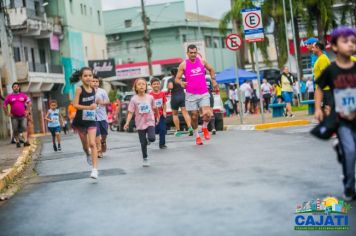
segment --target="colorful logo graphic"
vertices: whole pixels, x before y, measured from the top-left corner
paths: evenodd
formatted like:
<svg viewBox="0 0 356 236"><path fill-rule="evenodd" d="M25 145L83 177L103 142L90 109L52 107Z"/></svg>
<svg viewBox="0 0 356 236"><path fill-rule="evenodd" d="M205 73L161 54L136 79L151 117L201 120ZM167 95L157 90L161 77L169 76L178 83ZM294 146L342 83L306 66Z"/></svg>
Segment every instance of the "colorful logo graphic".
<svg viewBox="0 0 356 236"><path fill-rule="evenodd" d="M307 201L297 205L295 212L295 230L350 230L349 219L347 213L351 208L351 205L345 202L334 197L327 197L322 200L318 199Z"/></svg>

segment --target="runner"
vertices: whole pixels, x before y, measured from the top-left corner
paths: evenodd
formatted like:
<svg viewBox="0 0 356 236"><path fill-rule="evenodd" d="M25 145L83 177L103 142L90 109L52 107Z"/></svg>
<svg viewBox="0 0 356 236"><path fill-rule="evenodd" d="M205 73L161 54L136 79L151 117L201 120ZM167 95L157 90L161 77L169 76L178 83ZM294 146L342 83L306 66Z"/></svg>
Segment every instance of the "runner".
<svg viewBox="0 0 356 236"><path fill-rule="evenodd" d="M61 133L60 135L61 129L61 124L64 124L63 118L58 108L57 107L57 101L53 100L50 103L50 108L47 113L44 119L48 121L48 128L51 133L52 137L53 148L55 152L58 151L56 150L61 151L61 143L60 145L61 139ZM57 139L58 147L56 144L56 138Z"/></svg>
<svg viewBox="0 0 356 236"><path fill-rule="evenodd" d="M3 107L6 115L11 117L11 121L13 130L13 134L17 147L19 148L21 147L20 140L21 133L24 140L24 146L30 146L28 141L27 128L27 115L31 110L31 103L29 98L26 94L21 92L19 83L16 82L12 84L13 93L7 95L4 102ZM8 106L10 104L10 111L9 113Z"/></svg>
<svg viewBox="0 0 356 236"><path fill-rule="evenodd" d="M155 104L154 99L151 95L147 94L147 83L145 79L141 78L135 81L133 88L136 94L132 97L128 107L128 113L124 129L128 130L131 119L135 114L135 124L138 131L139 139L141 144L141 148L143 156L143 167L150 167L147 149L148 142L155 142L155 114L157 118L159 115L158 110Z"/></svg>
<svg viewBox="0 0 356 236"><path fill-rule="evenodd" d="M356 199L355 186L355 172L356 150L356 106L355 102L356 98L356 63L351 60L351 56L356 48L356 28L351 28L341 27L333 31L331 35L331 43L333 51L336 53L336 61L334 62L324 70L316 82L318 86L315 92L315 118L321 121L324 117L324 114L321 108L321 103L323 100L324 88L328 86L331 92L333 103L331 114L337 113L338 117L338 129L337 133L343 154L342 162L344 179L343 178L344 190L344 200L349 201Z"/></svg>
<svg viewBox="0 0 356 236"><path fill-rule="evenodd" d="M155 133L160 135L159 136L159 148L162 149L167 149L165 138L167 130L166 129L166 115L167 117L166 110L166 106L167 100L166 96L164 92L160 91L160 80L157 78L153 78L151 81L151 85L153 90L149 94L154 98L155 104L159 112L159 116L155 117L158 121L155 128Z"/></svg>
<svg viewBox="0 0 356 236"><path fill-rule="evenodd" d="M211 112L210 105L209 92L206 85L205 72L206 68L210 73L210 74L214 88L218 86L215 79L215 72L213 68L208 64L206 60L197 57L197 47L194 45L189 45L187 49L187 54L188 58L180 64L177 74L176 79L176 83L180 83L183 88L186 88L186 106L187 110L191 112L192 127L193 127L197 145L202 145L203 143L199 134L198 129L198 122L199 110L201 110L202 117L203 121L203 125L202 130L204 134L204 138L209 141L210 135L207 128L210 118L213 114ZM186 82L182 81L183 73L185 76Z"/></svg>
<svg viewBox="0 0 356 236"><path fill-rule="evenodd" d="M96 137L96 143L98 154L98 158L102 158L104 153L105 153L107 148L106 141L108 133L108 119L106 110L106 106L111 103L110 102L107 92L103 89L99 87L100 81L98 77L94 75L91 85L95 90L96 96L96 102L97 106L96 113L96 124L97 128Z"/></svg>
<svg viewBox="0 0 356 236"><path fill-rule="evenodd" d="M83 67L80 71L76 71L71 78L71 82L75 83L81 80L82 86L76 88L73 104L77 111L73 121L73 128L78 132L82 145L83 149L86 154L88 164L93 167L92 169L90 177L94 179L98 179L97 161L96 134L96 110L97 106L95 102L95 90L91 87L91 83L93 76L91 68L87 67ZM91 155L90 157L89 147L91 151Z"/></svg>
<svg viewBox="0 0 356 236"><path fill-rule="evenodd" d="M313 69L314 79L316 83L321 74L324 69L331 64L329 58L322 52L326 49L325 48L324 44L318 42L314 44L313 49L312 49L314 54L317 55L317 59L314 65ZM333 106L332 101L333 101L332 96L332 94L330 90L330 87L326 86L323 90L323 98L322 107L325 114L325 115L329 115L331 111L331 107Z"/></svg>
<svg viewBox="0 0 356 236"><path fill-rule="evenodd" d="M175 68L171 70L172 77L168 82L168 88L171 92L171 104L173 120L176 129L175 136L178 137L182 136L182 132L180 130L180 123L178 115L179 108L180 109L185 121L188 128L189 136L193 136L193 129L191 125L191 119L189 115L185 106L185 94L184 89L181 85L176 83L175 80L178 70L179 69Z"/></svg>
<svg viewBox="0 0 356 236"><path fill-rule="evenodd" d="M212 116L211 115L210 122L209 122L211 126L212 134L215 135L216 133L215 121L215 117L213 109L214 105L214 97L213 92L214 90L211 79L207 78L206 80L207 86L209 92L210 98L210 108ZM238 114L236 109L236 115Z"/></svg>

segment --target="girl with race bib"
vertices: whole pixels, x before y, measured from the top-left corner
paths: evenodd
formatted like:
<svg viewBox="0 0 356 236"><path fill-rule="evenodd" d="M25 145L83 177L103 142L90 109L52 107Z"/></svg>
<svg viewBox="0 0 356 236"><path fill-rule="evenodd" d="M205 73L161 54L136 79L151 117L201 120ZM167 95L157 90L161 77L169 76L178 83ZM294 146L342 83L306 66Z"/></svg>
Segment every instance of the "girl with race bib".
<svg viewBox="0 0 356 236"><path fill-rule="evenodd" d="M95 90L91 86L91 82L93 78L93 74L91 68L87 67L83 67L80 71L76 71L71 78L71 82L75 83L81 80L82 84L81 86L76 88L73 104L77 111L73 121L73 128L78 132L80 139L82 143L83 149L86 154L88 163L92 168L90 177L94 179L98 178L97 164L97 160L96 133L96 110L97 106L95 102ZM89 149L90 147L91 155Z"/></svg>
<svg viewBox="0 0 356 236"><path fill-rule="evenodd" d="M48 128L51 133L52 137L53 147L54 151L61 151L61 143L60 145L61 139L60 133L61 131L61 124L64 124L63 118L58 108L57 107L57 102L53 99L50 103L50 108L47 113L45 118L48 122ZM56 144L56 138L57 139L58 147Z"/></svg>
<svg viewBox="0 0 356 236"><path fill-rule="evenodd" d="M133 88L136 94L132 98L129 104L128 109L128 114L126 122L124 128L126 131L129 127L129 124L134 114L135 114L135 125L138 132L139 138L141 144L141 148L143 156L143 167L148 167L149 165L147 150L148 141L153 143L155 140L155 126L156 124L155 119L155 115L159 118L158 108L157 110L156 105L154 99L151 95L147 94L147 83L145 79L140 78L135 81Z"/></svg>

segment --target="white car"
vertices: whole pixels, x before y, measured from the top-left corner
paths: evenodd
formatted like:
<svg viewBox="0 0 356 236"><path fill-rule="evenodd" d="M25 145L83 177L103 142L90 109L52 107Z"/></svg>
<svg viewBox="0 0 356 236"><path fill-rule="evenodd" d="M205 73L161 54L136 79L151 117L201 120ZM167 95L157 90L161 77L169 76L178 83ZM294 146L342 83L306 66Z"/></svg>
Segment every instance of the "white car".
<svg viewBox="0 0 356 236"><path fill-rule="evenodd" d="M223 130L224 126L224 119L223 121L225 110L219 93L213 93L214 99L214 105L213 110L215 118L215 124L216 130L220 131ZM173 77L171 76L166 76L168 77L164 77L161 81L161 91L166 92L167 96L167 120L166 118L167 129L169 129L174 126L172 115L172 111L170 102L171 100L171 95L168 89L168 81ZM181 130L187 130L186 124L184 120L184 118L180 111L179 111L178 115L179 117ZM207 80L211 80L210 74L205 77ZM201 123L201 121L198 122ZM208 128L211 129L211 127Z"/></svg>

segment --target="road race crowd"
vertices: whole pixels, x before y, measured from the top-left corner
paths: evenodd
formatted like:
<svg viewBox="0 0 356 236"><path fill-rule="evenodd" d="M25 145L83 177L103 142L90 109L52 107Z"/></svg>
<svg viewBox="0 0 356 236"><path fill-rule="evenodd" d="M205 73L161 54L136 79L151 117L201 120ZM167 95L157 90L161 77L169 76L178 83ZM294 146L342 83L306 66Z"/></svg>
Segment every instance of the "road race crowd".
<svg viewBox="0 0 356 236"><path fill-rule="evenodd" d="M261 91L257 91L251 82L245 82L240 87L240 96L236 85L230 85L228 92L228 98L225 106L231 114L237 115L241 112L247 113L255 113L259 111L259 95L263 99L265 112L269 112L270 103L286 103L284 116L293 117L292 104L298 102L301 97L311 100L315 99L315 116L320 122L311 133L320 138L326 139L336 135L338 141L335 147L343 170L344 200L356 200L355 185L356 133L356 65L355 61L356 45L356 28L341 27L334 30L331 35L331 47L336 56L336 60L332 63L325 51L325 45L316 38L310 38L305 42L311 52L313 68L313 77L297 80L289 71L287 66L283 67L281 77L271 84L264 78L261 87ZM78 133L88 163L92 169L90 178L98 179L98 158L102 158L107 148L108 122L114 118L120 108L119 101L111 103L105 90L99 87L101 79L95 76L90 67L84 67L72 74L71 83L82 82L76 89L74 99L68 107L68 117L62 115L55 100L49 101L49 109L45 117L52 137L54 151L61 151L61 129L66 133L69 127ZM174 124L176 129L175 136L179 137L184 134L180 131L178 111L181 111L187 126L189 135L194 136L197 145L202 145L203 141L211 138L208 126L214 117L212 108L214 104L212 93L219 89L215 79L215 72L211 65L204 59L200 57L196 45L189 45L187 49L187 58L177 68L172 70L172 77L167 84L171 94L171 104ZM139 78L134 82L133 89L135 93L128 106L128 113L124 128L128 130L130 122L134 119L141 147L144 167L150 166L146 147L156 139L156 134L159 134L159 148L163 149L167 148L165 139L166 133L167 100L165 92L161 91L161 82L159 78L151 79L150 84L152 91L148 92L148 84L145 79ZM25 147L29 145L28 141L27 126L31 121L31 102L28 96L20 91L20 86L17 82L12 85L13 92L4 98L4 109L7 115L11 117L14 142L20 148L22 140ZM206 72L210 73L211 83L207 85L206 78ZM243 99L243 112L239 108L239 97ZM200 133L198 126L200 120L202 125ZM213 125L212 133L216 132Z"/></svg>

